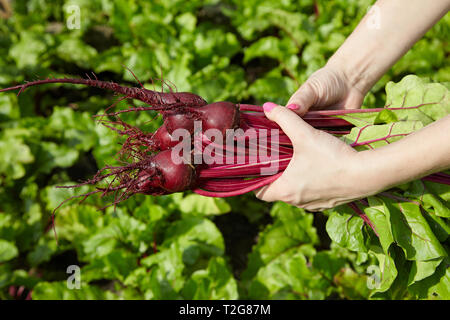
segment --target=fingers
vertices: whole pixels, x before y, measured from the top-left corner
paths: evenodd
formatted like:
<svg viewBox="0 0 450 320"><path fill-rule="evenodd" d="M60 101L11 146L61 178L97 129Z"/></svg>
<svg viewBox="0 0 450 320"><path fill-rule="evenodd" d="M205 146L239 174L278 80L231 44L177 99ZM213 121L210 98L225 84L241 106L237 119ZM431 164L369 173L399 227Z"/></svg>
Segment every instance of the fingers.
<svg viewBox="0 0 450 320"><path fill-rule="evenodd" d="M286 187L286 183L284 182L283 184L283 180L282 177L280 177L272 183L257 190L255 190L255 194L258 199L263 201L270 202L279 201L277 200L285 201L283 191Z"/></svg>
<svg viewBox="0 0 450 320"><path fill-rule="evenodd" d="M263 186L265 187L262 187L253 191L256 197L261 200L266 201L264 197L265 192L266 194L267 186Z"/></svg>
<svg viewBox="0 0 450 320"><path fill-rule="evenodd" d="M292 95L287 104L288 107L293 110L298 114L302 116L310 109L310 107L314 105L318 99L317 91L311 83L312 82L308 81L301 85L299 89ZM297 109L292 109L293 105L297 106Z"/></svg>
<svg viewBox="0 0 450 320"><path fill-rule="evenodd" d="M312 133L313 128L288 108L282 107L271 102L266 102L263 106L264 111L267 118L275 122L280 126L282 130L290 139L293 145L297 145L301 143L308 135Z"/></svg>
<svg viewBox="0 0 450 320"><path fill-rule="evenodd" d="M277 123L281 128L284 133L288 136L295 148L300 146L311 134L314 129L296 114L287 108L283 107L271 102L267 102L263 106L264 111L267 118ZM286 193L286 188L288 184L284 175L282 175L272 183L255 191L256 197L261 200L269 202L280 200L290 203L290 200Z"/></svg>

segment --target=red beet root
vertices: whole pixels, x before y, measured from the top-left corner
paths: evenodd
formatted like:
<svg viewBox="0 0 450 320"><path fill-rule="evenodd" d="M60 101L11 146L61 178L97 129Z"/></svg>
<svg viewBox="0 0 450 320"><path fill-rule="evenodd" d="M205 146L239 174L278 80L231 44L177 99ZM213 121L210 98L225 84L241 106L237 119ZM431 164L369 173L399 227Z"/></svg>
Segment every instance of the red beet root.
<svg viewBox="0 0 450 320"><path fill-rule="evenodd" d="M228 102L217 102L196 109L202 114L202 127L203 131L210 129L216 129L220 131L224 137L227 129L234 129L239 127L240 121L240 115L238 107L234 103Z"/></svg>
<svg viewBox="0 0 450 320"><path fill-rule="evenodd" d="M147 194L154 194L156 189L162 189L168 193L178 192L190 189L194 186L196 179L196 173L194 167L188 164L182 163L176 164L172 158L172 150L165 150L154 156L151 167L139 173L137 178L138 182L138 191L136 192Z"/></svg>
<svg viewBox="0 0 450 320"><path fill-rule="evenodd" d="M156 131L152 137L152 139L154 143L154 150L166 150L171 148L178 144L178 141L172 139L172 137L169 133L167 129L167 121L165 121L163 125Z"/></svg>
<svg viewBox="0 0 450 320"><path fill-rule="evenodd" d="M197 112L197 108L191 113L185 113L187 110L181 109L180 113L177 113L164 116L165 120L165 125L168 133L172 134L175 130L180 129L186 129L191 135L194 131L194 121L201 120L196 118Z"/></svg>
<svg viewBox="0 0 450 320"><path fill-rule="evenodd" d="M234 129L239 127L240 121L240 113L238 107L234 103L228 102L217 102L200 107L192 108L193 107L185 108L182 107L177 110L173 110L163 111L166 122L167 131L171 134L175 129L186 129L191 135L194 131L194 121L202 121L202 130L203 132L209 129L218 129L224 136L227 129Z"/></svg>

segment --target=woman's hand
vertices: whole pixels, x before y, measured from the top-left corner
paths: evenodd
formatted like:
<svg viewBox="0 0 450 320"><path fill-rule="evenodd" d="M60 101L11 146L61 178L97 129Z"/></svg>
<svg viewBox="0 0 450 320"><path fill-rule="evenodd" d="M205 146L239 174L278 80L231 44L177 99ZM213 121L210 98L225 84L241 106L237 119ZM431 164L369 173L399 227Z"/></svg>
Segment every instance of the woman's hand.
<svg viewBox="0 0 450 320"><path fill-rule="evenodd" d="M288 101L287 106L296 104L298 108L294 111L303 116L309 109L355 109L361 106L364 96L370 89L395 62L406 53L413 44L419 39L442 17L450 10L450 0L425 1L421 0L378 0L343 44L328 61L326 66L313 74L294 94Z"/></svg>
<svg viewBox="0 0 450 320"><path fill-rule="evenodd" d="M293 143L294 153L293 157L283 175L271 184L256 191L256 196L260 199L268 202L279 200L312 211L320 211L375 193L377 188L368 184L364 187L361 182L363 166L359 157L359 153L339 139L325 132L315 129L304 121L297 115L287 108L270 103L265 103L264 108L267 117L278 124Z"/></svg>
<svg viewBox="0 0 450 320"><path fill-rule="evenodd" d="M294 155L284 173L274 182L256 192L258 198L267 201L280 200L313 211L318 211L374 194L399 184L414 180L429 174L450 168L450 115L396 142L374 150L357 152L336 137L313 128L291 111L303 116L309 109L355 109L360 107L367 92L396 61L443 16L450 10L450 0L423 1L419 0L378 0L373 7L343 44L328 61L327 65L317 71L292 95L285 108L269 103L264 104L266 117L278 123L291 140L294 147Z"/></svg>
<svg viewBox="0 0 450 320"><path fill-rule="evenodd" d="M358 199L373 195L397 185L421 178L430 174L450 169L450 114L443 118L395 142L376 149L358 152L339 139L323 131L315 129L290 110L269 102L263 105L267 118L277 123L292 142L294 150L293 157L283 174L271 184L260 189L255 192L259 199L270 202L279 200L312 211L321 211Z"/></svg>
<svg viewBox="0 0 450 320"><path fill-rule="evenodd" d="M351 84L344 72L338 68L330 64L318 70L310 76L290 98L286 106L300 115L304 115L309 109L355 109L360 108L364 98L364 93L359 90ZM298 106L295 110L293 105Z"/></svg>

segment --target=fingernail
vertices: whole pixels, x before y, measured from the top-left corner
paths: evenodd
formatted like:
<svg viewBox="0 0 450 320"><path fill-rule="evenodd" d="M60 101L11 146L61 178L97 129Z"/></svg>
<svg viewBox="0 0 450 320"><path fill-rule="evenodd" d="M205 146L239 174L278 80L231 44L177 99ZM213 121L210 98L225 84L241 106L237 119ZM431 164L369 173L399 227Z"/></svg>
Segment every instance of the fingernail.
<svg viewBox="0 0 450 320"><path fill-rule="evenodd" d="M277 107L277 104L271 102L267 102L263 104L263 107L264 111L269 112L276 107Z"/></svg>
<svg viewBox="0 0 450 320"><path fill-rule="evenodd" d="M291 104L287 105L287 108L291 110L295 110L299 109L299 106L295 104Z"/></svg>

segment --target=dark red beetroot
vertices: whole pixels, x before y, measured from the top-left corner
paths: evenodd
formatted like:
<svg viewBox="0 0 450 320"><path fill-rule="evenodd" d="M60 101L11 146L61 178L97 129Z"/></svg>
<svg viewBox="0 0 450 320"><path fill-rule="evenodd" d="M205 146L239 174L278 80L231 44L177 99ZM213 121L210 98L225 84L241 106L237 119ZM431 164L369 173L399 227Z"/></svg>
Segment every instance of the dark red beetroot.
<svg viewBox="0 0 450 320"><path fill-rule="evenodd" d="M227 129L235 129L239 127L240 121L240 115L238 106L236 104L229 102L217 102L208 105L197 108L198 112L202 113L202 126L203 131L210 129L215 129L220 130L224 137Z"/></svg>
<svg viewBox="0 0 450 320"><path fill-rule="evenodd" d="M178 141L172 140L172 137L167 130L167 126L166 125L167 121L165 121L163 125L156 131L152 137L152 139L154 143L154 150L166 150L171 148L178 144Z"/></svg>
<svg viewBox="0 0 450 320"><path fill-rule="evenodd" d="M199 120L197 114L197 109L196 109L189 113L184 110L180 113L172 114L168 115L164 115L165 120L164 124L168 133L172 134L175 130L180 129L184 129L188 131L192 134L194 131L194 121Z"/></svg>
<svg viewBox="0 0 450 320"><path fill-rule="evenodd" d="M229 102L217 102L200 107L192 108L182 108L179 113L174 113L171 109L171 113L167 113L164 117L166 120L165 124L170 135L174 130L182 128L189 131L192 135L194 131L194 121L198 120L202 121L202 130L205 131L209 129L216 129L221 131L224 136L227 129L234 129L240 126L240 116L239 109L236 104Z"/></svg>
<svg viewBox="0 0 450 320"><path fill-rule="evenodd" d="M240 115L238 107L234 104L229 102L219 102L196 108L181 108L179 112L171 110L164 114L165 122L155 133L152 138L154 145L153 151L162 150L166 150L171 148L178 144L179 140L173 140L171 135L175 130L180 129L186 130L192 135L194 132L194 121L202 121L202 130L203 132L209 129L215 129L220 131L225 138L227 128L228 129L234 129L239 127L240 121Z"/></svg>
<svg viewBox="0 0 450 320"><path fill-rule="evenodd" d="M178 192L190 189L193 187L196 181L196 173L194 167L188 164L183 163L176 164L172 159L172 150L166 150L160 152L153 157L152 162L152 166L149 168L140 172L137 177L138 183L138 193L150 194L154 194L156 190L162 189L168 193Z"/></svg>

